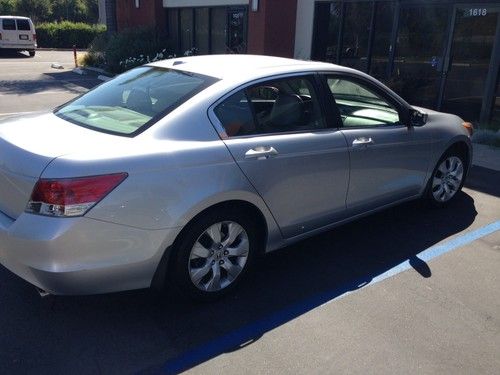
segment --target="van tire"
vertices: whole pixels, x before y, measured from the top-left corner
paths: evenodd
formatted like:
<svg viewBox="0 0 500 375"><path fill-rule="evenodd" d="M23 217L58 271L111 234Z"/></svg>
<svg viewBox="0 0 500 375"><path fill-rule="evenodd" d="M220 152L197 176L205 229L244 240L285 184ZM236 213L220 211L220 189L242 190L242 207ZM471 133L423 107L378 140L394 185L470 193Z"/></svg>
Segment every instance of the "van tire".
<svg viewBox="0 0 500 375"><path fill-rule="evenodd" d="M28 51L30 57L34 57L36 53L37 52L33 50L29 50L31 51Z"/></svg>

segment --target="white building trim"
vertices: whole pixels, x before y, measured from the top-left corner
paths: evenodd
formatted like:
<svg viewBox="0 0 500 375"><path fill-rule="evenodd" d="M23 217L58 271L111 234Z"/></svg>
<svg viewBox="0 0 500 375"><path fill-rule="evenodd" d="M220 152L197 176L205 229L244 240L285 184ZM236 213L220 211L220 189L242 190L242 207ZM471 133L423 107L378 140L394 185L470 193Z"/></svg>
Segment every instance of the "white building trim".
<svg viewBox="0 0 500 375"><path fill-rule="evenodd" d="M248 5L250 0L163 0L163 7L167 8L186 7L197 7L218 6L241 5Z"/></svg>
<svg viewBox="0 0 500 375"><path fill-rule="evenodd" d="M314 18L315 0L298 0L297 3L296 29L295 36L294 57L298 59L310 59L313 41L313 30Z"/></svg>

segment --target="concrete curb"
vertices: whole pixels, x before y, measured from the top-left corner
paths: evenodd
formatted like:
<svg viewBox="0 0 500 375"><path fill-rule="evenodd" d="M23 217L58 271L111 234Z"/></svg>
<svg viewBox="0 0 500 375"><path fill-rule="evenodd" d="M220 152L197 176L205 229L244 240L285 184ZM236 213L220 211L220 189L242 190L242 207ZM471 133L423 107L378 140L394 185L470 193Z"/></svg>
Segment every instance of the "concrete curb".
<svg viewBox="0 0 500 375"><path fill-rule="evenodd" d="M73 48L41 48L39 47L35 49L38 51L65 51L65 52L69 51L73 51ZM77 52L87 52L87 49L77 49Z"/></svg>
<svg viewBox="0 0 500 375"><path fill-rule="evenodd" d="M492 146L475 143L473 143L473 165L482 167L498 171L500 171L500 148Z"/></svg>

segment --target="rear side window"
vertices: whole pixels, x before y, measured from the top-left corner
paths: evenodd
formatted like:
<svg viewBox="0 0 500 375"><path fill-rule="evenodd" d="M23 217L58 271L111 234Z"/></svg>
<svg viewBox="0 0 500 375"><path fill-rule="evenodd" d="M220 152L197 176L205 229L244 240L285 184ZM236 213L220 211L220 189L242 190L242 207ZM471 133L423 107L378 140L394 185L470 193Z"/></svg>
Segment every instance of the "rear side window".
<svg viewBox="0 0 500 375"><path fill-rule="evenodd" d="M314 85L309 77L293 77L266 82L250 87L233 95L217 106L214 111L225 129L228 137L251 135L318 130L326 127L321 111Z"/></svg>
<svg viewBox="0 0 500 375"><path fill-rule="evenodd" d="M2 26L4 30L16 30L16 26L15 21L14 19L3 19L2 22Z"/></svg>
<svg viewBox="0 0 500 375"><path fill-rule="evenodd" d="M28 31L32 28L30 28L30 24L28 20L24 19L19 19L17 20L16 21L17 25L17 29L23 31Z"/></svg>

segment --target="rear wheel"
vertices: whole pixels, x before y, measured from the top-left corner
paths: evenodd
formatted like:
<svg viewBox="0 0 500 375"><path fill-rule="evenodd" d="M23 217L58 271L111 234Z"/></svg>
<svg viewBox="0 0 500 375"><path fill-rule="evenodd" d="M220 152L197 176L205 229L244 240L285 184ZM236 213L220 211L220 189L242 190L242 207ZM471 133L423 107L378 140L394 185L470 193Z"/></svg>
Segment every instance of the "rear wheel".
<svg viewBox="0 0 500 375"><path fill-rule="evenodd" d="M465 162L463 156L456 152L449 152L442 157L437 164L430 179L427 189L426 198L431 205L438 207L444 206L452 200L461 189L464 183L465 175Z"/></svg>
<svg viewBox="0 0 500 375"><path fill-rule="evenodd" d="M31 51L28 51L30 57L34 57L36 53L34 50L29 50Z"/></svg>
<svg viewBox="0 0 500 375"><path fill-rule="evenodd" d="M241 282L253 263L258 245L258 238L255 226L249 217L241 213L226 209L210 212L195 220L184 232L175 249L175 255L173 271L173 281L183 295L190 299L201 300L212 300L227 294Z"/></svg>

